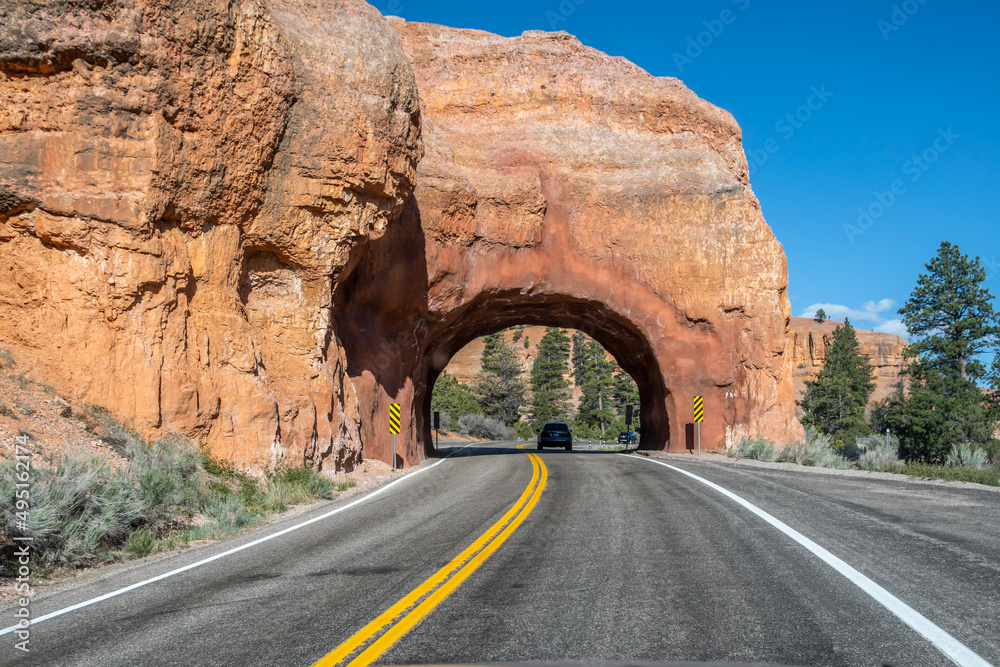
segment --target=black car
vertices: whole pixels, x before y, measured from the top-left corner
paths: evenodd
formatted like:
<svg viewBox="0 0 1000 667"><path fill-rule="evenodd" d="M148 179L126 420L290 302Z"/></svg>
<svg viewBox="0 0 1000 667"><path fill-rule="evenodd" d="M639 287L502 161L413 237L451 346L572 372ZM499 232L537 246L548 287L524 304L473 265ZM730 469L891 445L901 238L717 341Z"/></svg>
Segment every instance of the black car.
<svg viewBox="0 0 1000 667"><path fill-rule="evenodd" d="M550 422L544 424L539 434L537 442L537 449L541 450L546 446L564 447L567 451L572 450L572 434L567 424L559 422Z"/></svg>
<svg viewBox="0 0 1000 667"><path fill-rule="evenodd" d="M637 435L633 432L621 432L618 437L617 444L635 444L637 441Z"/></svg>

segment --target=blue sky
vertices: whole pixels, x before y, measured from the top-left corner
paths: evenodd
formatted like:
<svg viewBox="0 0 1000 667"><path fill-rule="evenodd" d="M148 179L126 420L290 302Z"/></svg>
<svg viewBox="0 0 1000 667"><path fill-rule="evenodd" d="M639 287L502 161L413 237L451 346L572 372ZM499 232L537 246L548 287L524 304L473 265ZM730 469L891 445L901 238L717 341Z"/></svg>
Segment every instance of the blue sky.
<svg viewBox="0 0 1000 667"><path fill-rule="evenodd" d="M858 327L904 333L895 311L904 302L941 241L948 240L985 263L991 293L1000 294L1000 197L996 196L1000 172L1000 38L1000 10L994 2L930 0L851 0L835 3L770 2L763 0L713 0L686 2L636 2L629 0L508 0L504 2L409 0L380 0L373 4L385 14L514 36L528 29L567 30L588 45L628 59L657 76L677 76L701 97L732 112L742 127L752 171L751 181L767 220L787 251L793 315L808 315L820 306L838 320L847 314Z"/></svg>

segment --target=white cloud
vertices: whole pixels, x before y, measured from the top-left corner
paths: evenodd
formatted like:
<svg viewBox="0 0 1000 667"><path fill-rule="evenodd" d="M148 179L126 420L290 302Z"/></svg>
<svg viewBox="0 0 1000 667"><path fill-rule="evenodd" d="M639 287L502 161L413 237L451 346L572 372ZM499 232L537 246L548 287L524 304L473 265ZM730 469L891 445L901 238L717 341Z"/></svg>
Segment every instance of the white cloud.
<svg viewBox="0 0 1000 667"><path fill-rule="evenodd" d="M870 301L866 302L863 307L866 312L874 314L880 313L893 308L897 303L891 299L882 299L878 302Z"/></svg>
<svg viewBox="0 0 1000 667"><path fill-rule="evenodd" d="M803 309L799 316L805 318L813 318L818 309L823 309L828 319L841 322L848 317L855 326L879 332L895 334L905 337L909 336L905 326L900 319L887 319L883 314L895 314L896 301L887 298L876 301L872 300L864 303L860 309L854 308L840 304L824 303L815 303Z"/></svg>
<svg viewBox="0 0 1000 667"><path fill-rule="evenodd" d="M898 319L891 319L893 320L888 320L877 326L872 330L879 332L898 335L904 338L909 338L909 333L904 323Z"/></svg>

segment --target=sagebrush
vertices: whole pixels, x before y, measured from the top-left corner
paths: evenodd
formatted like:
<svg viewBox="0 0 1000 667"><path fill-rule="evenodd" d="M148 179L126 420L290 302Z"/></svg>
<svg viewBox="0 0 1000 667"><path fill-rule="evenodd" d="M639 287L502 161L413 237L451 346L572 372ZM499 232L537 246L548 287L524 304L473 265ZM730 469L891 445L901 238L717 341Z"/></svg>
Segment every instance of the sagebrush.
<svg viewBox="0 0 1000 667"><path fill-rule="evenodd" d="M15 460L10 455L0 459L0 534L12 537L31 537L36 564L44 569L81 566L130 553L141 557L159 549L185 545L192 539L226 536L256 525L265 515L297 504L332 498L346 483L339 485L306 467L280 468L259 480L206 453L184 435L170 433L150 445L128 426L117 422L104 410L91 407L83 415L88 427L110 441L125 459L125 465L115 469L104 459L72 446L59 456L31 460L30 499L26 523L18 515ZM10 540L2 540L3 555L0 559L0 574L12 568Z"/></svg>
<svg viewBox="0 0 1000 667"><path fill-rule="evenodd" d="M458 433L488 440L512 440L515 432L501 420L478 414L466 414L458 420Z"/></svg>

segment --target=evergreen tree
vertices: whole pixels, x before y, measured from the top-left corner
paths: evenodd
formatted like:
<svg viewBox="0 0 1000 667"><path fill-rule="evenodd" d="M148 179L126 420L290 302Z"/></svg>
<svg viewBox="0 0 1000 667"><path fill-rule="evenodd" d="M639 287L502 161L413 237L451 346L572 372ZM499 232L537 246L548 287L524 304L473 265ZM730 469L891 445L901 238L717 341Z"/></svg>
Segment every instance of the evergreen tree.
<svg viewBox="0 0 1000 667"><path fill-rule="evenodd" d="M613 374L617 366L615 362L608 360L606 352L602 346L588 337L582 346L581 358L582 394L577 416L577 422L586 426L604 436L607 427L615 421L617 416L613 408L615 387Z"/></svg>
<svg viewBox="0 0 1000 667"><path fill-rule="evenodd" d="M823 322L827 318L827 314L826 314L824 309L821 308L816 311L815 315L815 319L819 321L819 322Z"/></svg>
<svg viewBox="0 0 1000 667"><path fill-rule="evenodd" d="M587 372L586 343L589 338L583 331L575 330L572 339L572 361L574 378L576 386L581 386L584 380L584 376Z"/></svg>
<svg viewBox="0 0 1000 667"><path fill-rule="evenodd" d="M952 445L967 442L984 444L990 440L992 431L988 408L983 393L976 384L958 375L925 368L918 363L914 365L907 371L910 375L910 391L905 403L904 412L905 419L902 431L901 454L907 459L917 459L934 463L943 463Z"/></svg>
<svg viewBox="0 0 1000 667"><path fill-rule="evenodd" d="M459 419L463 416L469 414L481 414L482 411L470 388L462 384L453 376L446 372L442 372L435 383L432 393L431 410L441 412L443 419L447 419L447 423L442 422L442 427L451 430L455 428Z"/></svg>
<svg viewBox="0 0 1000 667"><path fill-rule="evenodd" d="M532 365L531 382L533 397L533 425L538 430L545 422L558 420L566 421L567 403L564 390L568 385L565 375L569 372L568 362L569 358L569 338L562 329L554 327L548 327L538 346L538 354Z"/></svg>
<svg viewBox="0 0 1000 667"><path fill-rule="evenodd" d="M904 457L942 462L951 446L966 441L985 443L991 436L995 422L978 382L987 376L986 366L976 357L995 345L1000 329L989 290L983 286L986 276L978 258L971 260L954 245L944 241L933 259L926 265L927 273L919 276L917 285L906 304L899 310L910 333L921 338L907 348L906 355L914 359L905 372L910 378L910 391L904 407L905 421L901 441Z"/></svg>
<svg viewBox="0 0 1000 667"><path fill-rule="evenodd" d="M481 354L481 364L484 371L487 365L492 358L496 347L503 338L502 332L499 332L487 335L482 338L484 345L483 351Z"/></svg>
<svg viewBox="0 0 1000 667"><path fill-rule="evenodd" d="M862 354L855 330L845 317L844 325L836 327L827 351L825 363L816 380L808 383L803 403L806 413L802 421L804 425L813 426L822 432L831 435L847 444L853 445L857 436L872 433L865 420L866 406L875 385L873 377L874 370L867 356Z"/></svg>
<svg viewBox="0 0 1000 667"><path fill-rule="evenodd" d="M482 356L482 370L475 382L474 392L481 408L486 415L500 420L511 427L519 420L521 407L525 405L526 385L523 366L517 352L502 334L494 334L483 338L486 342Z"/></svg>
<svg viewBox="0 0 1000 667"><path fill-rule="evenodd" d="M614 386L614 398L618 415L624 425L625 410L627 405L633 405L633 422L631 426L632 430L639 430L639 424L638 410L640 405L640 398L638 388L633 378L616 364L613 380Z"/></svg>
<svg viewBox="0 0 1000 667"><path fill-rule="evenodd" d="M893 434L898 436L903 432L905 425L905 416L906 398L903 381L899 380L892 393L874 404L871 412L869 422L875 434L884 434L887 429Z"/></svg>
<svg viewBox="0 0 1000 667"><path fill-rule="evenodd" d="M906 304L899 310L910 334L920 338L907 349L907 355L917 357L925 369L936 369L947 375L956 375L973 380L984 378L986 371L985 367L975 356L997 345L997 336L1000 331L990 292L983 285L987 276L978 258L970 261L967 255L961 255L959 247L943 241L936 256L926 266L928 273L919 276L917 285Z"/></svg>

